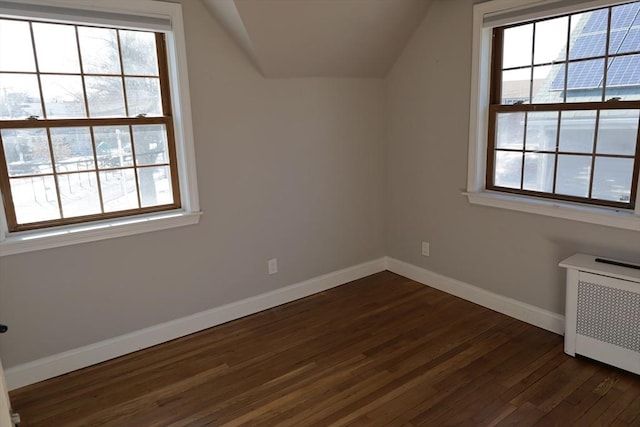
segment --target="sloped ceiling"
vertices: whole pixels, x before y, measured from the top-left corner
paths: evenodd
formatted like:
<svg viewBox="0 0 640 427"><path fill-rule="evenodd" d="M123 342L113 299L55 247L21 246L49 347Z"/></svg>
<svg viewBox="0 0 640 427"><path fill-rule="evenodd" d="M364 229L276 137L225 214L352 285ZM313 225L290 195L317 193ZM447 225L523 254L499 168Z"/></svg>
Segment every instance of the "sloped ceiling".
<svg viewBox="0 0 640 427"><path fill-rule="evenodd" d="M431 0L202 0L214 16L231 34L264 76L269 77L344 77L377 78L385 77L408 40L425 15Z"/></svg>

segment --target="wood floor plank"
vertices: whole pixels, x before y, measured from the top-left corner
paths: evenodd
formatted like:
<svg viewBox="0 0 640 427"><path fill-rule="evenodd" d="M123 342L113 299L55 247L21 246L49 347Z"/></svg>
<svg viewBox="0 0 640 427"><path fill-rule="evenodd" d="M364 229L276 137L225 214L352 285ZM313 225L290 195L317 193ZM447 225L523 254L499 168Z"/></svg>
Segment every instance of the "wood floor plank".
<svg viewBox="0 0 640 427"><path fill-rule="evenodd" d="M506 402L499 410L494 412L491 417L486 417L483 421L478 424L478 427L494 427L500 423L519 408Z"/></svg>
<svg viewBox="0 0 640 427"><path fill-rule="evenodd" d="M553 408L572 393L577 388L593 375L597 365L584 362L580 360L571 358L567 360L550 372L533 386L529 388L521 394L513 399L511 403L519 406L524 403L528 402L536 406L546 413L550 412Z"/></svg>
<svg viewBox="0 0 640 427"><path fill-rule="evenodd" d="M640 425L640 395L634 400L617 416L616 420L624 424L632 425Z"/></svg>
<svg viewBox="0 0 640 427"><path fill-rule="evenodd" d="M22 427L62 427L247 426L408 426L459 425L463 426L608 425L634 426L640 423L640 383L637 376L590 360L565 356L561 337L386 271L315 295L91 367L11 392L13 406L22 416Z"/></svg>
<svg viewBox="0 0 640 427"><path fill-rule="evenodd" d="M621 414L640 393L640 390L628 393L624 393L614 388L611 393L605 395L588 411L578 420L578 423L590 426L607 426Z"/></svg>
<svg viewBox="0 0 640 427"><path fill-rule="evenodd" d="M447 393L433 405L421 406L413 409L412 414L417 414L409 421L414 425L441 425L451 418L455 416L456 412L465 410L468 404L474 401L474 398L480 398L489 394L496 395L503 386L494 382L490 377L482 377L482 379L471 384ZM478 392L483 389L483 393Z"/></svg>
<svg viewBox="0 0 640 427"><path fill-rule="evenodd" d="M547 424L551 426L559 426L574 423L586 413L600 398L608 393L616 380L616 373L611 373L610 369L598 366L595 373L586 381L541 419L541 424Z"/></svg>
<svg viewBox="0 0 640 427"><path fill-rule="evenodd" d="M527 427L535 425L546 414L536 406L528 402L525 402L509 415L496 425L498 427Z"/></svg>

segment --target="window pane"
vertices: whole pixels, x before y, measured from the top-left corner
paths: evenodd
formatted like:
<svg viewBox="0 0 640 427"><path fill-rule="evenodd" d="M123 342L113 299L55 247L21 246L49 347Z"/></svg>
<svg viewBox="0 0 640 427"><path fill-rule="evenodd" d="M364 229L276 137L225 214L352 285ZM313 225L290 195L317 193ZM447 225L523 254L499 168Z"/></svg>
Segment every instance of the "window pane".
<svg viewBox="0 0 640 427"><path fill-rule="evenodd" d="M563 93L559 91L565 91L566 75L566 64L560 64L560 65L552 67L552 72L547 83L550 83L549 87L549 91L558 93L555 96L563 102L564 102Z"/></svg>
<svg viewBox="0 0 640 427"><path fill-rule="evenodd" d="M86 117L85 107L81 77L77 76L43 75L41 80L47 118L79 118Z"/></svg>
<svg viewBox="0 0 640 427"><path fill-rule="evenodd" d="M533 24L528 24L509 28L504 30L503 68L507 68L530 65L532 64L533 30Z"/></svg>
<svg viewBox="0 0 640 427"><path fill-rule="evenodd" d="M142 207L148 207L173 203L173 198L171 182L170 169L168 166L162 166L160 167L146 167L138 169L138 174L140 190L140 194Z"/></svg>
<svg viewBox="0 0 640 427"><path fill-rule="evenodd" d="M600 112L600 116L596 152L602 154L635 155L640 110L606 110Z"/></svg>
<svg viewBox="0 0 640 427"><path fill-rule="evenodd" d="M113 29L96 28L86 27L78 27L78 31L83 70L84 73L95 74L120 74L120 63L117 38L117 31Z"/></svg>
<svg viewBox="0 0 640 427"><path fill-rule="evenodd" d="M71 172L89 170L95 169L91 137L88 127L76 127L74 128L53 128L50 130L54 154L56 171L61 172Z"/></svg>
<svg viewBox="0 0 640 427"><path fill-rule="evenodd" d="M625 53L636 52L640 50L639 42L640 38L640 19L636 18L636 22L639 22L635 28L631 28L621 44L620 48L616 53Z"/></svg>
<svg viewBox="0 0 640 427"><path fill-rule="evenodd" d="M20 178L14 178L10 180L11 192L17 220L19 224L48 220L59 219L60 215L55 188L54 178L51 176L40 176L42 177Z"/></svg>
<svg viewBox="0 0 640 427"><path fill-rule="evenodd" d="M34 116L42 117L43 115L37 78L36 75L0 73L0 119L23 119L33 115Z"/></svg>
<svg viewBox="0 0 640 427"><path fill-rule="evenodd" d="M133 166L131 143L131 139L128 126L105 126L103 127L94 127L93 129L96 148L96 153L98 161L98 167L103 169L127 166Z"/></svg>
<svg viewBox="0 0 640 427"><path fill-rule="evenodd" d="M558 119L558 112L529 112L527 116L526 147L527 150L555 151L557 137Z"/></svg>
<svg viewBox="0 0 640 427"><path fill-rule="evenodd" d="M516 70L504 71L502 74L503 78L502 85L502 104L513 104L519 102L529 103L530 99L531 77L531 68L525 68Z"/></svg>
<svg viewBox="0 0 640 427"><path fill-rule="evenodd" d="M550 66L544 66L534 67L533 84L533 103L560 103L564 102L564 84L565 78L563 65L554 65Z"/></svg>
<svg viewBox="0 0 640 427"><path fill-rule="evenodd" d="M565 152L570 152L591 153L593 150L596 120L596 111L563 111L561 115L559 150Z"/></svg>
<svg viewBox="0 0 640 427"><path fill-rule="evenodd" d="M1 132L3 147L8 170L10 176L29 175L48 173L52 173L52 167L47 135L45 129L2 129Z"/></svg>
<svg viewBox="0 0 640 427"><path fill-rule="evenodd" d="M139 125L137 126L132 126L133 132L133 136L137 165L144 165L169 163L169 158L167 148L167 142L166 129L164 125Z"/></svg>
<svg viewBox="0 0 640 427"><path fill-rule="evenodd" d="M522 156L522 153L496 151L494 183L497 186L521 189Z"/></svg>
<svg viewBox="0 0 640 427"><path fill-rule="evenodd" d="M563 17L552 19L536 23L535 34L535 44L534 63L539 64L548 63L556 61L563 61L566 56L566 46L568 31L568 17Z"/></svg>
<svg viewBox="0 0 640 427"><path fill-rule="evenodd" d="M602 101L602 83L604 75L604 59L598 59L596 60L591 60L569 63L568 67L567 88L568 90L566 102L581 102Z"/></svg>
<svg viewBox="0 0 640 427"><path fill-rule="evenodd" d="M570 46L569 55L570 59L577 59L603 56L605 52L607 35L606 32L600 31L600 32L588 34L581 34L574 38Z"/></svg>
<svg viewBox="0 0 640 427"><path fill-rule="evenodd" d="M119 169L121 170L104 171L100 172L100 182L105 212L111 212L138 208L137 188L135 174L133 169Z"/></svg>
<svg viewBox="0 0 640 427"><path fill-rule="evenodd" d="M525 153L525 160L524 176L523 185L523 189L532 191L545 192L553 192L553 182L555 163L555 155L551 154L529 153Z"/></svg>
<svg viewBox="0 0 640 427"><path fill-rule="evenodd" d="M597 199L621 202L630 202L632 175L633 177L633 159L611 158L596 158L594 172L594 180L593 184L592 197Z"/></svg>
<svg viewBox="0 0 640 427"><path fill-rule="evenodd" d="M40 23L33 23L33 27L39 71L44 72L75 73L80 73L77 43L75 29L72 25L67 25Z"/></svg>
<svg viewBox="0 0 640 427"><path fill-rule="evenodd" d="M497 135L496 148L503 148L522 149L524 142L524 126L525 112L520 112L518 113L508 113L498 114L496 126L497 126Z"/></svg>
<svg viewBox="0 0 640 427"><path fill-rule="evenodd" d="M639 42L640 38L640 17L639 13L640 9L640 3L636 2L617 6L612 8L611 27L611 32L609 50L609 54L623 53L640 50Z"/></svg>
<svg viewBox="0 0 640 427"><path fill-rule="evenodd" d="M566 195L582 197L587 197L589 190L591 163L591 156L559 155L558 160L556 186L556 193Z"/></svg>
<svg viewBox="0 0 640 427"><path fill-rule="evenodd" d="M640 55L628 55L630 56L619 57L609 60L609 67L607 75L607 79L606 100L615 97L619 97L623 100L640 100Z"/></svg>
<svg viewBox="0 0 640 427"><path fill-rule="evenodd" d="M144 114L148 116L158 116L162 115L162 105L159 79L155 78L132 78L126 77L125 81L127 96L127 103L129 111L129 116L136 116L140 114Z"/></svg>
<svg viewBox="0 0 640 427"><path fill-rule="evenodd" d="M28 22L24 22L7 20L0 20L0 71L21 71L32 72L36 71L31 36Z"/></svg>
<svg viewBox="0 0 640 427"><path fill-rule="evenodd" d="M95 77L87 76L85 79L86 90L90 117L122 117L126 116L124 101L124 96L122 84L122 79L119 77Z"/></svg>
<svg viewBox="0 0 640 427"><path fill-rule="evenodd" d="M122 50L122 57L124 70L124 74L131 75L137 75L158 76L158 70L156 46L154 33L135 31L128 31L120 30L120 34Z"/></svg>
<svg viewBox="0 0 640 427"><path fill-rule="evenodd" d="M640 25L640 21L637 16L640 9L640 3L636 2L613 7L612 7L611 30L621 29L621 28L625 29L634 23L634 17L636 25Z"/></svg>
<svg viewBox="0 0 640 427"><path fill-rule="evenodd" d="M577 13L571 16L571 28L572 30L577 27L580 29L581 34L595 33L601 31L607 31L608 26L607 22L609 18L609 11L608 7L603 9L595 10L591 12Z"/></svg>
<svg viewBox="0 0 640 427"><path fill-rule="evenodd" d="M101 213L100 203L96 175L95 171L86 173L77 173L58 175L58 182L62 204L63 216L66 218Z"/></svg>

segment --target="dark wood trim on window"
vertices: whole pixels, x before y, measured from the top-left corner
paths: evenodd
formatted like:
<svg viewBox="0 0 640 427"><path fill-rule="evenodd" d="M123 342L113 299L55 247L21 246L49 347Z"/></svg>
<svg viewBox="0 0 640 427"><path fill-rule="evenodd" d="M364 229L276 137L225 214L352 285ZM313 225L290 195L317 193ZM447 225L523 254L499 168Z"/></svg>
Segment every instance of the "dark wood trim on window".
<svg viewBox="0 0 640 427"><path fill-rule="evenodd" d="M609 52L611 41L610 32L613 6L593 10L607 10L607 35L604 55L570 58L569 41L571 37L571 26L568 22L566 37L564 59L544 64L534 64L534 50L532 49L530 64L503 69L503 49L506 29L521 26L533 24L532 32L535 36L537 23L561 17L558 16L494 28L492 34L492 49L489 106L485 185L486 189L510 194L514 194L631 210L635 208L636 199L638 195L638 178L640 171L640 118L639 121L634 154L603 154L598 152L598 139L602 112L609 111L640 110L640 100L631 100L607 99L607 78L611 59L627 57L640 54L640 48L627 52ZM628 159L633 161L633 172L629 200L614 201L593 198L596 159L611 158ZM563 112L575 112L578 111L595 111L594 140L590 152L571 152L560 149L560 132ZM601 101L573 102L566 96L570 91L568 74L569 64L602 59L604 69L601 83L596 89L602 89ZM588 193L587 197L571 196L557 193L558 160L561 155L585 156L590 158ZM528 149L526 142L529 114L535 112L558 112L555 147L551 149ZM534 103L534 85L533 72L534 66L562 65L564 74L564 88L557 91L560 100L553 103ZM525 190L525 158L527 153L545 154L553 157L553 184L550 192ZM529 94L528 100L509 104L502 104L502 75L504 71L519 70L531 70ZM521 129L525 139L521 148L497 148L498 116L507 113L524 113L524 122ZM496 184L496 155L500 152L522 153L520 169L520 188L503 187ZM573 17L577 14L567 14L562 17Z"/></svg>
<svg viewBox="0 0 640 427"><path fill-rule="evenodd" d="M74 27L80 68L79 73L40 73L32 24L37 20L16 20L29 23L36 68L34 72L21 72L5 71L14 74L33 75L37 77L41 106L45 118L0 120L0 188L9 231L13 232L39 229L57 226L120 218L177 209L181 207L180 186L178 175L178 162L174 129L170 88L170 76L165 37L164 33L154 33L158 64L158 76L126 74L124 69L122 39L117 28L117 52L120 65L120 73L110 74L84 73L78 27L92 27L88 25L59 24ZM51 166L51 171L10 176L1 130L20 130L22 129L45 129ZM60 219L23 223L18 223L11 187L11 178L41 178L52 177L55 183L55 190ZM46 108L40 75L71 75L80 77L83 91L83 104L87 114L87 118L64 118L50 119L46 118ZM94 169L85 170L61 171L56 169L51 129L68 128L75 127L89 128ZM64 218L59 178L81 172L87 172L95 175L101 213ZM90 112L87 88L85 84L85 76L98 77L120 77L126 116L105 118L97 117L89 117ZM131 137L131 164L112 167L99 165L94 128L103 126L127 126ZM105 204L101 180L101 172L114 171L132 170L135 178L138 208L109 212L105 212ZM142 115L135 117L130 116L125 78L140 77L155 78L159 80L161 98L162 114L158 116ZM166 132L167 152L168 159L163 162L148 164L137 164L136 147L133 138L133 127L141 125L163 125ZM150 207L142 207L139 171L153 167L168 167L170 175L169 179L173 203L155 205Z"/></svg>

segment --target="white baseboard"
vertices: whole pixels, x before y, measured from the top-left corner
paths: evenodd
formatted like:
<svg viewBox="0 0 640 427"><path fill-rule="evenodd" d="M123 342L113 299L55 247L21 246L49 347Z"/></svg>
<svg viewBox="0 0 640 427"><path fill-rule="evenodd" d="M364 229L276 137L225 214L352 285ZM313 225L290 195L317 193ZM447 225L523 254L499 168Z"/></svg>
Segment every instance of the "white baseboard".
<svg viewBox="0 0 640 427"><path fill-rule="evenodd" d="M452 278L441 275L420 267L387 257L387 270L434 288L506 315L560 335L564 335L564 316L497 294Z"/></svg>
<svg viewBox="0 0 640 427"><path fill-rule="evenodd" d="M386 266L386 258L375 260L313 278L293 285L205 311L106 340L40 359L10 368L5 371L7 386L12 390L130 353L218 325L311 295L385 270Z"/></svg>
<svg viewBox="0 0 640 427"><path fill-rule="evenodd" d="M564 316L484 290L477 287L392 258L386 257L323 275L280 289L140 330L13 367L6 370L5 375L8 389L12 390L95 364L215 326L283 304L383 271L388 270L426 285L558 334L564 334Z"/></svg>

